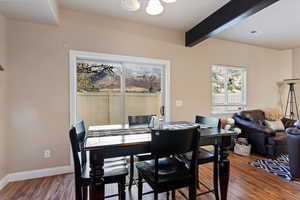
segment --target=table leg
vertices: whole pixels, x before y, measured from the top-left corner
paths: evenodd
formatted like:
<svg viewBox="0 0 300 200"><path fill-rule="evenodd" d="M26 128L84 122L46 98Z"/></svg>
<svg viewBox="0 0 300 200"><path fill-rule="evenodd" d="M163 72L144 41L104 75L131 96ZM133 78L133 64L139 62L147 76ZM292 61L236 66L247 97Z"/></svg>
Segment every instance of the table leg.
<svg viewBox="0 0 300 200"><path fill-rule="evenodd" d="M103 177L104 173L103 165L104 161L103 157L100 152L95 151L91 151L90 154L90 164L91 170L90 175L92 183L91 183L89 192L90 198L90 200L104 200L105 196L105 192L104 181Z"/></svg>
<svg viewBox="0 0 300 200"><path fill-rule="evenodd" d="M196 161L198 160L198 153L196 150L194 153L195 156L196 154L195 158L192 159L191 166L190 165L192 172L193 170L193 177L191 185L189 187L189 200L196 200L196 196L198 180L198 165Z"/></svg>
<svg viewBox="0 0 300 200"><path fill-rule="evenodd" d="M219 200L219 195L220 197L219 190L219 154L220 150L219 152L219 147L218 145L214 145L214 155L213 172L213 182L215 193L214 191L215 195L215 199L218 200Z"/></svg>
<svg viewBox="0 0 300 200"><path fill-rule="evenodd" d="M229 183L230 169L230 162L228 158L229 154L229 150L231 142L231 138L229 137L223 137L222 139L222 143L220 147L220 153L219 172L219 182L220 188L221 200L227 200L228 187Z"/></svg>
<svg viewBox="0 0 300 200"><path fill-rule="evenodd" d="M189 187L189 200L196 200L196 183L190 186Z"/></svg>

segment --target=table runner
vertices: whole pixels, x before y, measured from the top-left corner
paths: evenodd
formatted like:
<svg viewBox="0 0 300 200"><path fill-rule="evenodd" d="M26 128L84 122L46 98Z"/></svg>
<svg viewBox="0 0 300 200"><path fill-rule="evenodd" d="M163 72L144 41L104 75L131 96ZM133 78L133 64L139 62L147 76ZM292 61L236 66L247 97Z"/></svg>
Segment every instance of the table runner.
<svg viewBox="0 0 300 200"><path fill-rule="evenodd" d="M127 135L136 134L140 134L151 133L151 130L149 128L145 127L146 128L129 128L125 129L107 130L100 130L89 132L88 131L87 137L97 137L110 136Z"/></svg>
<svg viewBox="0 0 300 200"><path fill-rule="evenodd" d="M92 131L88 132L87 137L94 137L113 136L123 135L140 134L151 133L151 129L147 127L141 127L137 128L126 128L118 129L102 130ZM162 128L156 130L173 130L190 128L194 127L199 126L199 124L191 123L177 123L173 124L164 124Z"/></svg>

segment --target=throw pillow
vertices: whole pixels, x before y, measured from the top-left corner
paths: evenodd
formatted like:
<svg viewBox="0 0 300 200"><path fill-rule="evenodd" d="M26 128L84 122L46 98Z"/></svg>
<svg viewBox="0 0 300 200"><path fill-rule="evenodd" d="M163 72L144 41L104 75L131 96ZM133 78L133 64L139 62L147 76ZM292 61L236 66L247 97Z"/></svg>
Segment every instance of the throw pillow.
<svg viewBox="0 0 300 200"><path fill-rule="evenodd" d="M267 120L274 121L279 120L283 118L283 115L279 109L273 108L265 108L267 109L263 109L263 110L265 114L265 119Z"/></svg>
<svg viewBox="0 0 300 200"><path fill-rule="evenodd" d="M283 124L281 120L273 121L265 120L265 122L267 126L268 127L274 131L284 131L285 129Z"/></svg>

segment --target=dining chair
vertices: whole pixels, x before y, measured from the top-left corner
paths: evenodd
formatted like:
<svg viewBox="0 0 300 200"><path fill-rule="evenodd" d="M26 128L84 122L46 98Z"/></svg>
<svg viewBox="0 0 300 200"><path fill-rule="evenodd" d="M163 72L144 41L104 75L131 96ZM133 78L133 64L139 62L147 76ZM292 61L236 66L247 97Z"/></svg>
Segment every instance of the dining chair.
<svg viewBox="0 0 300 200"><path fill-rule="evenodd" d="M128 116L128 120L129 126L133 126L146 125L148 126L150 122L152 117L157 115L152 114L154 115L142 115Z"/></svg>
<svg viewBox="0 0 300 200"><path fill-rule="evenodd" d="M84 143L86 136L85 126L83 120L73 125L69 132L73 156L75 176L75 200L87 200L88 187L91 183L90 170L89 153L84 150ZM114 158L110 159L104 159L104 184L118 183L118 194L106 196L106 198L114 197L119 195L119 200L125 200L125 191L126 177L128 174L127 163L125 158Z"/></svg>
<svg viewBox="0 0 300 200"><path fill-rule="evenodd" d="M138 171L138 200L142 200L143 192L143 179L147 182L153 190L154 194L154 200L158 200L158 193L167 192L167 200L169 197L169 191L172 191L172 199L175 200L175 190L185 187L189 187L189 197L194 200L196 197L196 159L200 132L198 130L198 126L192 128L169 130L152 130L151 133L152 139L150 145L150 149L152 156L156 159L145 161L137 162L136 167ZM187 153L188 152L192 152L191 167L187 167L185 163L173 156L177 154Z"/></svg>
<svg viewBox="0 0 300 200"><path fill-rule="evenodd" d="M219 118L209 117L197 115L195 119L195 121L196 123L206 125L210 127L211 128L216 128L220 129L221 127L221 120Z"/></svg>
<svg viewBox="0 0 300 200"><path fill-rule="evenodd" d="M218 146L214 145L214 151L213 153L203 148L199 147L198 151L198 155L197 164L201 165L209 163L213 163L213 189L209 188L206 184L202 183L199 178L199 171L197 174L197 187L200 188L200 185L204 186L207 190L206 192L200 193L196 195L199 196L212 192L215 194L215 199L217 200L219 199L218 178ZM208 117L202 116L196 116L195 122L202 125L206 125L211 128L217 128L219 129L221 125L221 120L217 118ZM192 158L192 157L189 152L188 154L183 154L179 155L179 159L180 158L188 164L189 164Z"/></svg>
<svg viewBox="0 0 300 200"><path fill-rule="evenodd" d="M150 123L152 117L157 115L137 115L135 116L128 116L128 119L129 127L138 127L142 125L146 126L147 128ZM134 181L135 183L134 176L134 157L136 157L136 160L139 161L143 161L152 159L152 157L150 153L144 153L146 154L131 155L130 158L130 172L129 185L128 189L131 190L133 183Z"/></svg>

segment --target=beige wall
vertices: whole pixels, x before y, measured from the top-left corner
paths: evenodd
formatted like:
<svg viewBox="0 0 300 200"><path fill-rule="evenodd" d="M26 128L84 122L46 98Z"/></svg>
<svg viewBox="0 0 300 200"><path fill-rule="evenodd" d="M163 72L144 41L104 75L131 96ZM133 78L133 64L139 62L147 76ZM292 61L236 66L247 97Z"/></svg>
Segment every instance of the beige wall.
<svg viewBox="0 0 300 200"><path fill-rule="evenodd" d="M293 78L300 78L300 48L295 49L291 50L293 51ZM300 84L296 85L296 92L298 105L300 105ZM299 111L300 113L300 110Z"/></svg>
<svg viewBox="0 0 300 200"><path fill-rule="evenodd" d="M7 72L6 51L6 20L1 14L0 17L0 65L2 65L5 70L6 71L0 71L0 179L6 174L7 170L6 162L7 164L6 153L7 153L6 149L7 135L6 137L7 131L7 95L6 91L7 83L6 85L7 79Z"/></svg>
<svg viewBox="0 0 300 200"><path fill-rule="evenodd" d="M300 48L296 48L298 49L294 49L292 50L293 54L293 78L300 78Z"/></svg>
<svg viewBox="0 0 300 200"><path fill-rule="evenodd" d="M282 62L278 63L280 67L280 75L281 79L277 80L282 82L284 79L288 79L292 78L293 64L293 55L292 50L284 50L286 51L281 51L281 61ZM280 91L278 88L278 95L281 97L277 99L281 109L284 113L285 110L286 102L288 95L288 91L289 87L285 84L281 87Z"/></svg>
<svg viewBox="0 0 300 200"><path fill-rule="evenodd" d="M171 61L171 82L172 120L193 120L196 114L209 115L211 99L210 90L210 66L214 64L222 64L248 67L248 96L247 101L250 108L278 106L278 94L276 82L282 79L283 73L280 68L284 65L291 68L288 57L290 53L273 50L226 41L215 39L210 39L193 48L184 48L184 33L173 30L160 28L155 26L134 23L111 18L63 10L61 14L61 24L57 26L45 25L9 20L8 27L9 34L8 39L9 44L8 57L10 68L9 79L10 123L9 128L10 132L9 153L9 171L13 172L59 166L69 165L69 149L68 130L69 126L68 71L68 54L70 49L95 52L165 59ZM46 148L52 150L52 157L48 159L43 159L43 152ZM175 99L183 100L183 107L175 107Z"/></svg>

